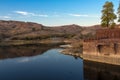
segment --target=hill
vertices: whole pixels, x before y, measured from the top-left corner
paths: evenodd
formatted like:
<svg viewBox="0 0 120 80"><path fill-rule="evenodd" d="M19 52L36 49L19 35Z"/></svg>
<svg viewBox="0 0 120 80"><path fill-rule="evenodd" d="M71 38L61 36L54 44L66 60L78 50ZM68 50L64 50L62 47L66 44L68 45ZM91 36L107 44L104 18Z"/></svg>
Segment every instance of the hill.
<svg viewBox="0 0 120 80"><path fill-rule="evenodd" d="M47 39L53 37L69 38L73 38L80 39L84 37L82 36L89 35L94 35L95 31L101 27L98 25L93 26L89 27L84 27L77 25L73 24L71 25L55 26L51 27L47 26L45 26L41 24L30 22L13 21L8 21L0 20L0 40L34 40L38 39L36 40Z"/></svg>

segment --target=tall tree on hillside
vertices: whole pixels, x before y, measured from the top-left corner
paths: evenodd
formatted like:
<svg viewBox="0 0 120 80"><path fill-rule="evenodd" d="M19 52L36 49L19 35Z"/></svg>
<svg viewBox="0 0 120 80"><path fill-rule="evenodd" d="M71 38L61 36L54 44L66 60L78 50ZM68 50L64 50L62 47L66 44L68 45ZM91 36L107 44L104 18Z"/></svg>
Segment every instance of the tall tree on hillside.
<svg viewBox="0 0 120 80"><path fill-rule="evenodd" d="M120 22L120 4L119 2L119 6L117 11L118 17L118 22Z"/></svg>
<svg viewBox="0 0 120 80"><path fill-rule="evenodd" d="M113 8L114 6L112 2L107 1L106 3L105 1L105 5L104 3L102 12L101 23L102 28L103 27L107 27L111 28L115 26L114 18L115 20L117 18L115 14L114 13L114 9Z"/></svg>

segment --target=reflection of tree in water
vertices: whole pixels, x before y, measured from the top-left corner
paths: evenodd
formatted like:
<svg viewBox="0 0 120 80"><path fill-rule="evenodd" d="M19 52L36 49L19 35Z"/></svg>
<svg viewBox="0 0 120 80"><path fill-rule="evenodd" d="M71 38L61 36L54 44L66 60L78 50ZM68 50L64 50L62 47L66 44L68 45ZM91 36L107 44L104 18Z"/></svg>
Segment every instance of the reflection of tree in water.
<svg viewBox="0 0 120 80"><path fill-rule="evenodd" d="M4 47L0 47L0 59L13 58L26 56L30 56L41 55L42 54L49 49L57 47L59 45L47 45L43 44L45 45L42 44L40 45L32 45L18 46L14 46Z"/></svg>
<svg viewBox="0 0 120 80"><path fill-rule="evenodd" d="M94 62L88 61L84 61L84 79L87 80L120 80L120 66L117 66L113 65L105 64Z"/></svg>

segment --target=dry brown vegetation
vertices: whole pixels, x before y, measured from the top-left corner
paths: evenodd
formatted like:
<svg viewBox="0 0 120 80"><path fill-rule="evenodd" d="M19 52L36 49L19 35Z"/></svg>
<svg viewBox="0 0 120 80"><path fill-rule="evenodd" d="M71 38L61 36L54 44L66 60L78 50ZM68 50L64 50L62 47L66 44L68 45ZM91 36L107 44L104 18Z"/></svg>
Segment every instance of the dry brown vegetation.
<svg viewBox="0 0 120 80"><path fill-rule="evenodd" d="M38 40L45 39L53 37L57 37L70 38L74 36L80 32L81 32L82 29L83 28L77 25L69 25L54 27L48 27L40 24L29 22L12 21L2 21L1 19L0 24L0 39L3 40L33 40L40 39Z"/></svg>
<svg viewBox="0 0 120 80"><path fill-rule="evenodd" d="M94 35L96 29L99 29L100 27L101 26L97 25L90 27L84 27L77 25L73 24L71 25L55 26L52 27L51 25L51 27L45 26L41 24L30 22L13 21L6 21L0 20L0 40L4 40L2 41L7 40L35 40L48 39L52 37L52 38L55 37L71 39L71 38L78 39L82 39L90 36L91 35L89 34Z"/></svg>

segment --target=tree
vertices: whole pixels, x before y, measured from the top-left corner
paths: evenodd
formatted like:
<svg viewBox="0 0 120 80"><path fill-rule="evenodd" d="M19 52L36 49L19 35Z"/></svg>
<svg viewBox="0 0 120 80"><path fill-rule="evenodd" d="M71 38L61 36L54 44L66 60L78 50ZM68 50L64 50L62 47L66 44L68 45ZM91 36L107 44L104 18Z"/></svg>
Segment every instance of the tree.
<svg viewBox="0 0 120 80"><path fill-rule="evenodd" d="M117 18L115 14L114 13L114 9L113 8L114 6L112 2L107 2L109 1L105 2L105 5L104 3L102 13L101 22L101 26L104 27L113 28L115 25L114 19L116 19Z"/></svg>
<svg viewBox="0 0 120 80"><path fill-rule="evenodd" d="M119 6L117 11L118 17L118 22L120 22L120 4L119 2Z"/></svg>

